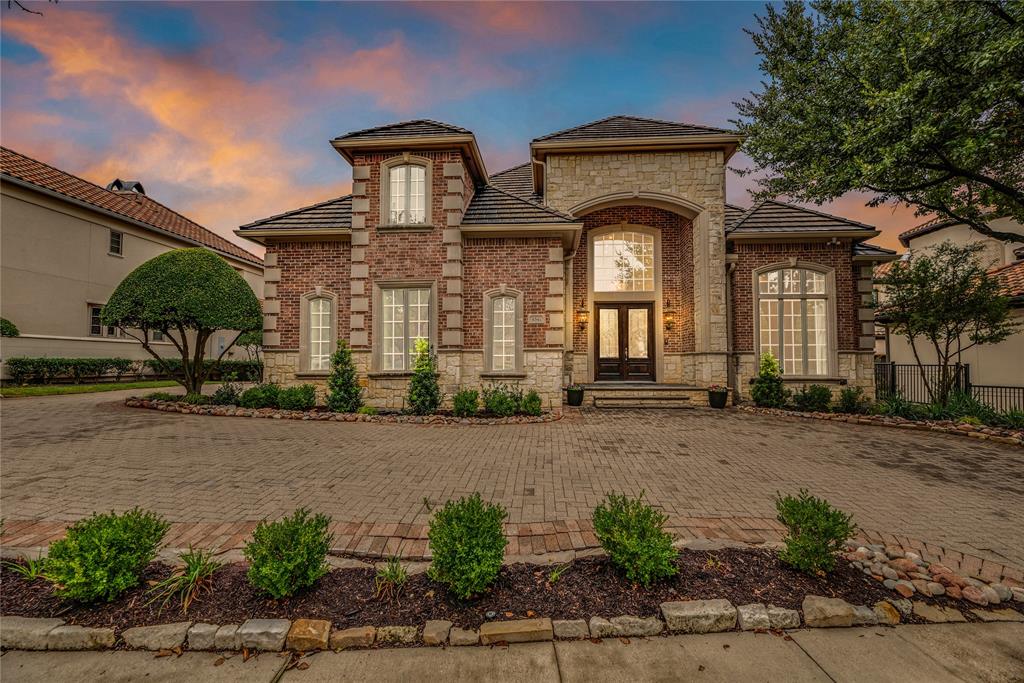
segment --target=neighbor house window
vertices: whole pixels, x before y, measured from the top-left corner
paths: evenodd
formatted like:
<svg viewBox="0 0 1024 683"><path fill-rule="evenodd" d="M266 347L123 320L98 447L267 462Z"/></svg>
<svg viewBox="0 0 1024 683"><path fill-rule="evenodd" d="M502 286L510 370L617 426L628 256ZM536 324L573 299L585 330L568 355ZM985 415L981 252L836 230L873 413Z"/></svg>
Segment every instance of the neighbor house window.
<svg viewBox="0 0 1024 683"><path fill-rule="evenodd" d="M643 232L624 230L599 235L593 239L594 292L642 292L654 290L654 236Z"/></svg>
<svg viewBox="0 0 1024 683"><path fill-rule="evenodd" d="M824 375L828 373L829 343L828 317L830 292L826 274L803 268L780 268L758 273L756 287L760 354L770 352L780 360L784 375Z"/></svg>
<svg viewBox="0 0 1024 683"><path fill-rule="evenodd" d="M332 301L326 298L321 297L309 299L309 371L325 371L329 369L331 352L332 308Z"/></svg>
<svg viewBox="0 0 1024 683"><path fill-rule="evenodd" d="M522 353L523 322L522 293L503 287L484 293L484 337L485 371L498 373L522 372Z"/></svg>
<svg viewBox="0 0 1024 683"><path fill-rule="evenodd" d="M109 253L115 255L122 255L123 251L123 233L118 231L110 230L109 235Z"/></svg>
<svg viewBox="0 0 1024 683"><path fill-rule="evenodd" d="M426 170L424 166L413 164L398 165L389 168L389 223L395 225L409 225L424 224L426 220Z"/></svg>
<svg viewBox="0 0 1024 683"><path fill-rule="evenodd" d="M380 368L385 371L407 371L412 368L416 341L420 339L429 339L430 327L431 289L426 287L410 287L408 288L381 288L380 293Z"/></svg>
<svg viewBox="0 0 1024 683"><path fill-rule="evenodd" d="M121 336L120 332L115 326L103 326L101 323L101 314L104 307L97 305L89 305L89 336L116 337Z"/></svg>

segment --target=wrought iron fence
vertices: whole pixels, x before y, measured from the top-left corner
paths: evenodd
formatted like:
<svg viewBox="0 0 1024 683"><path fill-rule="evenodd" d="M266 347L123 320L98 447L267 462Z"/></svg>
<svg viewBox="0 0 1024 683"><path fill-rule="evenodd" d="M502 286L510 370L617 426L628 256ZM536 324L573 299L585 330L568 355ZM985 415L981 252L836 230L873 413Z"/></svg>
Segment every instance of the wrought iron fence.
<svg viewBox="0 0 1024 683"><path fill-rule="evenodd" d="M932 387L938 382L942 366L937 364L926 364L920 367L915 364L875 363L876 395L881 398L897 393L910 402L924 404L932 402L921 369ZM957 364L949 368L954 373L953 384L954 391L969 393L976 399L996 410L1003 411L1013 409L1024 410L1024 387L972 384L969 364Z"/></svg>
<svg viewBox="0 0 1024 683"><path fill-rule="evenodd" d="M989 385L981 385L971 384L972 395L977 400L1000 412L1013 409L1018 410L1024 410L1024 387Z"/></svg>

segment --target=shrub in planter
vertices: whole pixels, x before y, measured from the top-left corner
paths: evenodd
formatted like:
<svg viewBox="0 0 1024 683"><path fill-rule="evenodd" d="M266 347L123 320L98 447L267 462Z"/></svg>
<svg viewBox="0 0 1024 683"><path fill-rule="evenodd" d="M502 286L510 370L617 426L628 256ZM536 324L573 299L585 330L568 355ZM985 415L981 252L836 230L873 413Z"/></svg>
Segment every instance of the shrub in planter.
<svg viewBox="0 0 1024 683"><path fill-rule="evenodd" d="M171 401L175 402L180 400L182 397L178 395L171 394L167 392L153 392L144 396L145 400L156 401Z"/></svg>
<svg viewBox="0 0 1024 683"><path fill-rule="evenodd" d="M721 385L713 384L708 387L708 398L710 407L718 409L724 409L728 401L728 388Z"/></svg>
<svg viewBox="0 0 1024 683"><path fill-rule="evenodd" d="M274 408L278 407L278 397L280 392L280 388L277 384L271 383L264 383L252 387L244 391L240 396L238 406L245 408L253 409L266 408Z"/></svg>
<svg viewBox="0 0 1024 683"><path fill-rule="evenodd" d="M418 415L429 415L434 413L438 410L442 399L436 367L436 361L430 350L428 341L424 339L417 339L415 345L416 357L408 391L408 404L411 411Z"/></svg>
<svg viewBox="0 0 1024 683"><path fill-rule="evenodd" d="M454 395L453 400L453 414L458 417L469 417L474 416L478 413L479 397L479 391L466 389L461 390Z"/></svg>
<svg viewBox="0 0 1024 683"><path fill-rule="evenodd" d="M813 385L803 387L795 392L792 397L792 406L797 410L803 412L828 412L832 396L830 388L824 385L812 384Z"/></svg>
<svg viewBox="0 0 1024 683"><path fill-rule="evenodd" d="M785 406L789 393L783 384L779 362L771 353L765 353L760 357L759 372L751 388L751 396L758 407L781 408Z"/></svg>
<svg viewBox="0 0 1024 683"><path fill-rule="evenodd" d="M835 566L837 553L841 551L845 542L855 534L856 526L852 521L852 516L833 507L825 500L811 496L806 490L801 489L797 497L776 495L775 503L778 519L789 531L784 539L785 548L780 552L780 559L794 568L809 574L821 575L832 570Z"/></svg>
<svg viewBox="0 0 1024 683"><path fill-rule="evenodd" d="M498 417L508 417L514 415L518 411L522 399L521 392L517 389L504 384L492 384L483 389L482 396L485 412Z"/></svg>
<svg viewBox="0 0 1024 683"><path fill-rule="evenodd" d="M359 384L356 370L352 357L352 353L346 342L339 341L337 350L331 357L331 373L327 381L328 391L326 399L326 405L328 409L334 412L350 413L358 410L362 405L361 395L362 389Z"/></svg>
<svg viewBox="0 0 1024 683"><path fill-rule="evenodd" d="M868 412L871 406L869 399L865 397L862 387L845 387L841 389L835 408L836 412L850 414L863 414Z"/></svg>
<svg viewBox="0 0 1024 683"><path fill-rule="evenodd" d="M503 533L502 524L508 513L501 505L484 503L479 494L456 501L448 501L430 520L428 535L433 558L429 573L430 578L443 584L458 597L466 599L487 589L497 576L501 567L507 542Z"/></svg>
<svg viewBox="0 0 1024 683"><path fill-rule="evenodd" d="M54 593L63 599L86 603L99 600L112 601L126 590L138 584L144 569L153 559L169 528L169 524L156 514L136 508L122 514L96 514L69 527L64 538L50 545L46 568L46 576L54 585Z"/></svg>
<svg viewBox="0 0 1024 683"><path fill-rule="evenodd" d="M243 554L250 564L248 575L249 581L256 587L276 599L293 596L298 591L312 585L330 570L325 560L334 536L328 532L330 517L320 514L311 517L309 509L300 508L290 516L274 522L261 521L253 532L252 538L243 549Z"/></svg>
<svg viewBox="0 0 1024 683"><path fill-rule="evenodd" d="M534 390L530 390L523 398L520 404L519 410L522 414L532 416L540 416L542 413L542 400L538 393Z"/></svg>
<svg viewBox="0 0 1024 683"><path fill-rule="evenodd" d="M643 492L636 498L610 493L604 502L598 505L593 512L593 523L596 535L612 563L623 571L628 580L649 587L654 581L674 575L678 571L674 564L678 552L672 547L673 537L662 528L668 517L643 502Z"/></svg>
<svg viewBox="0 0 1024 683"><path fill-rule="evenodd" d="M278 394L278 407L283 410L302 411L312 410L316 404L316 393L315 386L311 384L304 384L281 389Z"/></svg>
<svg viewBox="0 0 1024 683"><path fill-rule="evenodd" d="M567 401L568 405L576 407L581 406L584 398L584 390L582 386L578 384L574 384L566 387Z"/></svg>

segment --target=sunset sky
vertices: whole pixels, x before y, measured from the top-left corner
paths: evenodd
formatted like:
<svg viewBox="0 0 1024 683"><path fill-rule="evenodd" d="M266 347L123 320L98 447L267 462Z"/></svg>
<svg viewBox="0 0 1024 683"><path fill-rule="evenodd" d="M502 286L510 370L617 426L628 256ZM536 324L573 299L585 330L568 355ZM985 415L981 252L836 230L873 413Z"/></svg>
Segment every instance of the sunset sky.
<svg viewBox="0 0 1024 683"><path fill-rule="evenodd" d="M733 102L759 86L758 60L744 28L751 28L764 3L545 4L109 3L24 3L44 17L3 6L0 136L4 145L103 185L116 177L141 180L151 196L225 236L240 224L349 192L351 169L327 142L342 132L412 118L433 118L465 127L475 132L491 174L527 160L530 138L613 114L628 114L721 126L734 116ZM877 243L897 248L896 234L923 221L905 207L865 207L866 197L849 195L824 209L883 229ZM729 175L728 200L749 207L749 180ZM743 166L746 160L737 155L731 166Z"/></svg>

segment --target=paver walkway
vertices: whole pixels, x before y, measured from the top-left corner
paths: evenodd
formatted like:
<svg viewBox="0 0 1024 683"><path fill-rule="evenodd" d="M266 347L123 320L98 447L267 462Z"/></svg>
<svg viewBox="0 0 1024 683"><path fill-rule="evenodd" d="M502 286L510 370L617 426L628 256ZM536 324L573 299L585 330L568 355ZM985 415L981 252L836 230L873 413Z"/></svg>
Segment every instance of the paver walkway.
<svg viewBox="0 0 1024 683"><path fill-rule="evenodd" d="M585 519L607 491L645 492L681 529L703 517L753 522L774 517L772 494L807 488L851 513L862 527L929 542L1019 567L1024 566L1024 451L1018 448L935 434L847 424L788 420L742 413L707 411L588 412L549 424L494 426L439 426L310 422L190 416L124 408L122 393L5 400L0 405L0 508L10 527L20 520L71 521L97 511L144 505L175 522L201 522L227 536L240 525L305 506L329 514L338 522L423 525L437 503L476 491L508 507L512 524L541 524Z"/></svg>

